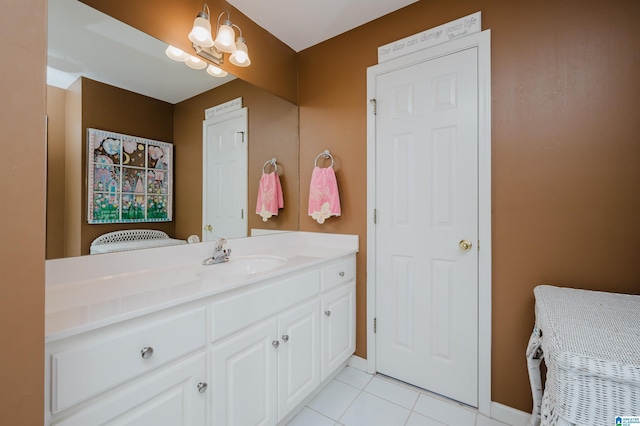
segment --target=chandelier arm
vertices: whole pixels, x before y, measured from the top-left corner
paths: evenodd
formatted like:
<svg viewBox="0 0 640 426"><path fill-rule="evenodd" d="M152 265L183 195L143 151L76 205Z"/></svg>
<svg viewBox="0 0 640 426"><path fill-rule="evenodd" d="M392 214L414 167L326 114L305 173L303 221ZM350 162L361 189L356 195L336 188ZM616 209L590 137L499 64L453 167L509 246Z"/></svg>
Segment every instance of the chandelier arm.
<svg viewBox="0 0 640 426"><path fill-rule="evenodd" d="M243 38L242 32L241 28L237 25L236 24L232 24L232 28L234 27L238 29L240 33L239 37Z"/></svg>
<svg viewBox="0 0 640 426"><path fill-rule="evenodd" d="M227 22L231 23L230 22L230 15L229 11L225 10L226 11L222 11L218 17L217 21L216 32L217 33L220 27L220 20L222 16L226 13L227 15Z"/></svg>

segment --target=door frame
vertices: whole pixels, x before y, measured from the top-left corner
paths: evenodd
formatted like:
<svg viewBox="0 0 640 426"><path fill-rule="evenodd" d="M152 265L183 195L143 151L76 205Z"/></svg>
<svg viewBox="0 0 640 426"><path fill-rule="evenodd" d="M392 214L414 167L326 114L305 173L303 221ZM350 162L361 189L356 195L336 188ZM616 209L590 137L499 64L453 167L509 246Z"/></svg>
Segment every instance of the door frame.
<svg viewBox="0 0 640 426"><path fill-rule="evenodd" d="M367 310L367 372L374 374L376 370L376 335L374 331L376 312L376 231L374 212L376 207L376 124L375 109L376 89L376 78L380 75L473 47L477 47L478 57L478 248L478 411L489 417L491 412L491 281L492 252L491 231L491 70L490 29L454 40L367 68L367 183L367 294L366 298Z"/></svg>

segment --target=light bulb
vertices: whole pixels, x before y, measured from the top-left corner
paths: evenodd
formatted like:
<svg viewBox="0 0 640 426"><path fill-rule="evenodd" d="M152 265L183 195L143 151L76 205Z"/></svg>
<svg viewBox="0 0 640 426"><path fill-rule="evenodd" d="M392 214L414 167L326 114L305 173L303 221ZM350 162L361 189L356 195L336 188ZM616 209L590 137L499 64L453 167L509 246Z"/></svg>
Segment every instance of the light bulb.
<svg viewBox="0 0 640 426"><path fill-rule="evenodd" d="M188 56L185 52L180 49L173 46L169 45L165 52L167 56L173 60L181 62L184 62L188 57Z"/></svg>
<svg viewBox="0 0 640 426"><path fill-rule="evenodd" d="M243 51L239 49L238 49L235 54L235 59L236 57L237 62L242 63L246 62L248 55Z"/></svg>
<svg viewBox="0 0 640 426"><path fill-rule="evenodd" d="M230 57L229 61L233 64L240 67L244 67L249 66L251 62L248 55L248 49L242 37L238 37L238 38L235 44L236 49Z"/></svg>
<svg viewBox="0 0 640 426"><path fill-rule="evenodd" d="M231 26L231 22L227 21L227 22L219 27L218 32L216 38L214 42L215 47L219 50L228 53L232 53L235 47L234 45L235 33Z"/></svg>
<svg viewBox="0 0 640 426"><path fill-rule="evenodd" d="M189 56L185 62L186 65L193 69L202 69L206 67L207 63L194 56Z"/></svg>
<svg viewBox="0 0 640 426"><path fill-rule="evenodd" d="M207 15L203 13L199 13L194 22L193 28L188 37L192 42L203 47L209 47L213 46L213 40L211 34L211 26Z"/></svg>
<svg viewBox="0 0 640 426"><path fill-rule="evenodd" d="M207 68L206 72L210 75L214 77L225 77L228 73L220 68L216 66L210 64Z"/></svg>

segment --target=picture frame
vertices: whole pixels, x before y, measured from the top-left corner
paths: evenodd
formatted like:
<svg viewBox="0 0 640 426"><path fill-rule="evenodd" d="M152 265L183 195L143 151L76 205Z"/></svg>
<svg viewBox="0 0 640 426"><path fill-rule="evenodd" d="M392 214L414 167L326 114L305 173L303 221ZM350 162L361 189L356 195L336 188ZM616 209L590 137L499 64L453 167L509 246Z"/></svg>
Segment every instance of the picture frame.
<svg viewBox="0 0 640 426"><path fill-rule="evenodd" d="M88 195L87 218L89 224L150 222L163 222L172 221L173 189L173 143L154 140L97 129L87 128Z"/></svg>

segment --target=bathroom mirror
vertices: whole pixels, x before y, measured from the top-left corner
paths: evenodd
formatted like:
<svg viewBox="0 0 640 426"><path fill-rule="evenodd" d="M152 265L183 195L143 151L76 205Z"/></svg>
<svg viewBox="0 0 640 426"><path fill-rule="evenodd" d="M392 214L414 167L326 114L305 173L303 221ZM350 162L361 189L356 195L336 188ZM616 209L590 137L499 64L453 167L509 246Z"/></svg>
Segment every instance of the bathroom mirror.
<svg viewBox="0 0 640 426"><path fill-rule="evenodd" d="M98 50L94 44L86 47L109 60L121 73L146 72L145 85L118 83L108 79L113 70L77 81L68 90L48 86L47 243L47 259L89 254L90 241L105 233L123 229L159 229L178 239L186 239L191 235L202 236L202 123L205 109L238 98L249 111L248 142L249 146L248 179L248 233L257 228L259 233L298 229L298 107L264 90L231 76L216 87L218 80L207 75L204 70L191 70L182 64L163 57L150 69L141 70L134 57L144 54L144 49L133 41L143 37L151 38L163 53L167 45L131 27L113 32L106 21L114 19L92 9L76 0L49 0L49 33L55 32L58 25L72 25L60 21L61 17L74 16L65 7L89 8L95 16L82 21L83 30L108 38L119 47ZM86 150L84 135L86 127L90 127L159 140L174 142L174 209L172 222L156 223L89 225L86 218ZM278 216L265 223L254 211L258 185L264 162L277 157L285 198L285 207ZM49 54L49 66L66 72L78 72L71 57ZM196 87L184 99L167 89L160 95L155 95L157 89L188 86L197 78L204 77L205 87ZM142 117L126 117L113 128L113 117L125 115L130 98L144 106ZM173 77L165 70L178 68L187 77ZM88 36L76 36L75 43L93 43ZM150 75L163 77L160 83L151 83ZM155 116L155 125L145 127L140 124L145 120L153 122ZM50 35L50 47L54 46L54 38ZM218 234L224 237L224 229Z"/></svg>

